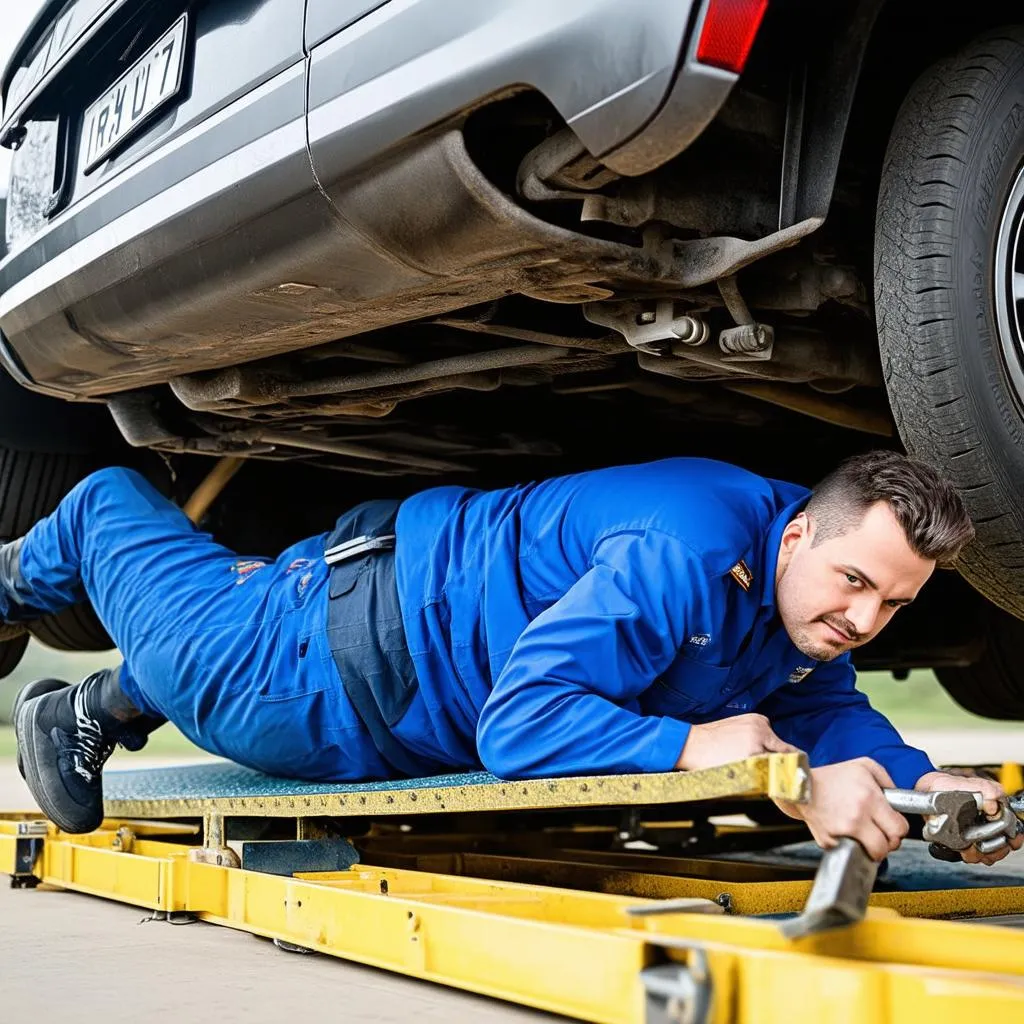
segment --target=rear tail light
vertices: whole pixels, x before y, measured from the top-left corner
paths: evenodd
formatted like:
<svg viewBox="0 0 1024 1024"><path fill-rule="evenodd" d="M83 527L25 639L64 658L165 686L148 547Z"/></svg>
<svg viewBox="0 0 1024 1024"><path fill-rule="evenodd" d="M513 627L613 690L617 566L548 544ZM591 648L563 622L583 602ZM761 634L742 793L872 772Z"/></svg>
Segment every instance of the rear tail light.
<svg viewBox="0 0 1024 1024"><path fill-rule="evenodd" d="M768 4L768 0L710 0L697 48L697 61L738 74L745 66Z"/></svg>

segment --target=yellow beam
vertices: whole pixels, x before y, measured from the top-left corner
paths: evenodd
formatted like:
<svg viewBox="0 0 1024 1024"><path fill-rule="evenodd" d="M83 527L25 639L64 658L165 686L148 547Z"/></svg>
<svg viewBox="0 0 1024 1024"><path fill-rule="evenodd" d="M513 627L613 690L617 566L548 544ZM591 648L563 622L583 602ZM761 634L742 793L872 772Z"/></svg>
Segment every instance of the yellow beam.
<svg viewBox="0 0 1024 1024"><path fill-rule="evenodd" d="M15 870L15 862L16 840L15 836L4 832L0 832L0 873L14 876Z"/></svg>
<svg viewBox="0 0 1024 1024"><path fill-rule="evenodd" d="M741 862L664 858L663 871L672 871L674 865L681 866L680 874L655 871L657 857L607 854L608 863L583 863L581 858L593 852L583 851L579 859L565 851L523 856L466 852L401 855L374 850L370 856L377 863L419 871L532 884L585 889L589 891L651 899L695 898L716 901L727 895L732 912L747 916L799 912L805 905L813 883L809 880L767 877L771 869L764 865L746 865ZM1024 913L1024 887L1001 886L979 888L873 893L869 905L894 910L903 915L927 918L972 918ZM628 866L633 859L650 871ZM755 880L745 881L743 869L747 868ZM623 867L615 862L621 856Z"/></svg>
<svg viewBox="0 0 1024 1024"><path fill-rule="evenodd" d="M1006 792L1012 795L1024 789L1024 766L1018 763L1008 762L1002 764L999 770L999 780Z"/></svg>
<svg viewBox="0 0 1024 1024"><path fill-rule="evenodd" d="M155 910L167 910L169 877L172 861L164 858L121 853L71 841L47 840L44 848L42 880L46 883Z"/></svg>
<svg viewBox="0 0 1024 1024"><path fill-rule="evenodd" d="M1017 982L984 973L912 969L899 964L865 964L837 958L715 946L707 948L715 995L711 1018L716 1024L822 1024L914 1024L925 1019L930 1024L959 1024L980 1019L1018 1019L1024 1001L1024 993Z"/></svg>
<svg viewBox="0 0 1024 1024"><path fill-rule="evenodd" d="M568 1015L600 1022L641 1021L639 972L651 956L640 938L596 927L589 928L510 915L509 910L523 906L508 900L489 911L472 905L454 906L380 893L363 892L305 881L234 871L220 907L200 913L202 918L270 936L363 963Z"/></svg>
<svg viewBox="0 0 1024 1024"><path fill-rule="evenodd" d="M85 837L66 837L52 830L43 850L44 881L156 909L188 910L209 921L287 941L341 957L596 1022L639 1024L646 1018L641 970L664 957L685 963L693 946L706 950L714 993L712 1021L751 1024L870 1021L882 1024L961 1024L964 1019L1020 1020L1024 1014L1024 933L990 926L901 919L890 910L872 910L860 925L791 942L770 922L705 913L635 916L627 912L658 905L639 898L399 869L358 866L348 871L285 877L194 863L184 854L188 848L153 837L132 841L132 852L115 851L116 828ZM0 833L0 865L13 838Z"/></svg>

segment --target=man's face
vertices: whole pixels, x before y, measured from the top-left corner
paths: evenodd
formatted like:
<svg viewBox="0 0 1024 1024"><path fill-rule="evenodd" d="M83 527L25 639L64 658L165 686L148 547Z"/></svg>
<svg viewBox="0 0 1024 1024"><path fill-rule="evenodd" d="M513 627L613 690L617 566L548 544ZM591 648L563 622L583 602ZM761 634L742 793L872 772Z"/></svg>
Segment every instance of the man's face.
<svg viewBox="0 0 1024 1024"><path fill-rule="evenodd" d="M776 601L781 620L795 646L804 654L819 661L828 661L871 640L889 621L897 609L914 599L935 568L935 563L914 553L887 503L879 502L869 508L860 523L845 533L814 545L814 522L803 513L786 527L780 548L776 582Z"/></svg>

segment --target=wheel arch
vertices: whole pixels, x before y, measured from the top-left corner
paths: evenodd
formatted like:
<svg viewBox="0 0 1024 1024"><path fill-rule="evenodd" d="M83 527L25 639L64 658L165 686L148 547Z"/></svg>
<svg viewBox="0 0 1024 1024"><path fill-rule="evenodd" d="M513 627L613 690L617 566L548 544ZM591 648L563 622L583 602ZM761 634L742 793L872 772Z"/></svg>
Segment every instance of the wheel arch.
<svg viewBox="0 0 1024 1024"><path fill-rule="evenodd" d="M791 8L780 28L804 44L794 49L793 72L800 74L799 51L815 55L806 65L806 89L793 88L788 99L788 150L792 156L794 138L798 143L799 159L784 170L781 201L783 226L814 216L827 217L832 205L837 180L853 165L873 168L876 178L901 103L920 74L967 39L1003 24L1024 22L1024 14L1013 0L994 0L984 5L965 5L958 0L853 0L830 8L815 40L802 23L813 16L807 8ZM876 197L877 187L867 192Z"/></svg>
<svg viewBox="0 0 1024 1024"><path fill-rule="evenodd" d="M104 404L67 402L30 391L20 385L0 368L0 447L30 452L56 452L72 455L112 454L124 450L125 446Z"/></svg>

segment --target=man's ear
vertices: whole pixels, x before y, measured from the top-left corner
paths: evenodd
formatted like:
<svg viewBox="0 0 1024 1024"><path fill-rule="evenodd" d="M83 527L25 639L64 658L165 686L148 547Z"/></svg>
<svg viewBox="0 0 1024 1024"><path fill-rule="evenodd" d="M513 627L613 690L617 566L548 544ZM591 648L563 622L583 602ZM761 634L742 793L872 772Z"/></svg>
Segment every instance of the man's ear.
<svg viewBox="0 0 1024 1024"><path fill-rule="evenodd" d="M813 531L812 524L805 512L801 512L787 524L781 539L781 550L789 556L805 537L810 537Z"/></svg>

